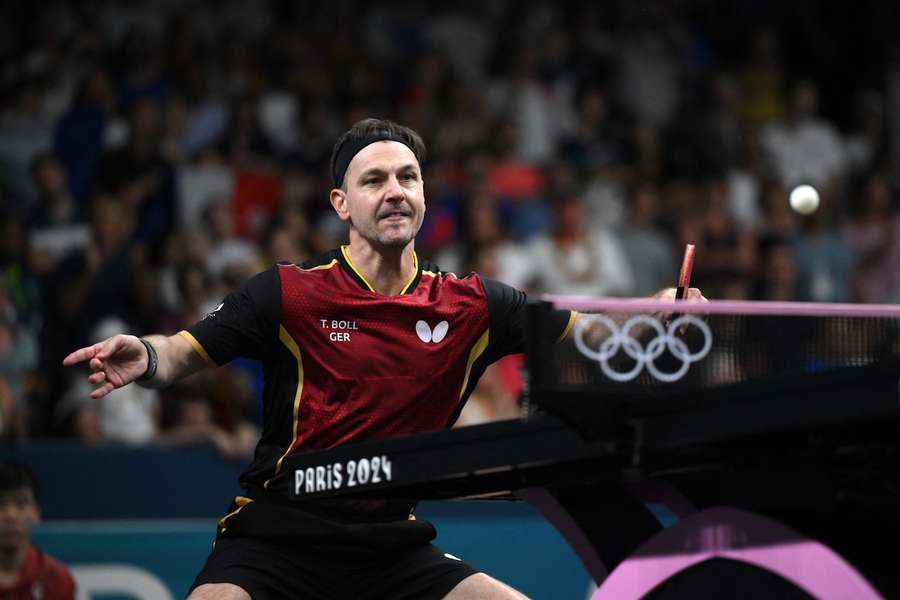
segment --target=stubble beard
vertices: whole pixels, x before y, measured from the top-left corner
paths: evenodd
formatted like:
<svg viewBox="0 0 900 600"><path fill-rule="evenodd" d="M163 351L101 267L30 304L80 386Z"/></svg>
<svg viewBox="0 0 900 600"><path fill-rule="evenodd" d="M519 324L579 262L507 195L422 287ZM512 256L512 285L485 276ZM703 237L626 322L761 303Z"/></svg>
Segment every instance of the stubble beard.
<svg viewBox="0 0 900 600"><path fill-rule="evenodd" d="M375 236L375 240L380 247L387 249L401 249L406 247L415 237L419 228L416 224L411 223L405 234L398 237L387 232L377 231Z"/></svg>
<svg viewBox="0 0 900 600"><path fill-rule="evenodd" d="M381 219L377 218L373 221L369 221L364 227L357 227L351 216L349 222L350 226L364 239L375 248L386 250L401 250L414 240L421 227L425 216L415 210L410 217L408 227L403 235L398 236L395 232L395 227L389 226L385 231L379 227Z"/></svg>

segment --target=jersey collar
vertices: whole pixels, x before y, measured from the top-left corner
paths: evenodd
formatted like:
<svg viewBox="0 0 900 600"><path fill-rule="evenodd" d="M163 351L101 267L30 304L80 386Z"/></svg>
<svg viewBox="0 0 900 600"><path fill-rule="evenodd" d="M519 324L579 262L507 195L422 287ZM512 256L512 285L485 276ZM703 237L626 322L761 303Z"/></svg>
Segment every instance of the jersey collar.
<svg viewBox="0 0 900 600"><path fill-rule="evenodd" d="M346 272L363 288L373 293L377 293L374 288L363 275L350 258L347 245L341 245L338 255L339 261ZM421 269L417 254L414 252L414 274L401 291L399 295L404 295L412 293L416 288L421 277Z"/></svg>

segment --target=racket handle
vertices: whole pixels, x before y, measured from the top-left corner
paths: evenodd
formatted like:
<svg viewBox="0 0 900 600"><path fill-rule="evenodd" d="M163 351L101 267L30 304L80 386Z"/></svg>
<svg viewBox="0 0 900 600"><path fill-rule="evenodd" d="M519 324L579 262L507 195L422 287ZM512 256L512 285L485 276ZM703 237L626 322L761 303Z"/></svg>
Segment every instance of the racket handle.
<svg viewBox="0 0 900 600"><path fill-rule="evenodd" d="M695 251L695 244L686 244L685 250L676 289L676 299L682 300L687 298L688 291L690 287L690 282L694 259Z"/></svg>

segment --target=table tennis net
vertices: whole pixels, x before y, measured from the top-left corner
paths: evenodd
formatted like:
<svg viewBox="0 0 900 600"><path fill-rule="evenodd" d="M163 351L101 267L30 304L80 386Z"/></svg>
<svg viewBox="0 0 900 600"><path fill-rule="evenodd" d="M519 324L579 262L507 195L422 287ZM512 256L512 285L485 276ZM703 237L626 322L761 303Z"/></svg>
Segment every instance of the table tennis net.
<svg viewBox="0 0 900 600"><path fill-rule="evenodd" d="M531 396L541 404L553 404L555 397L578 393L585 402L600 402L614 398L632 401L685 397L699 393L758 385L763 393L766 384L801 381L817 385L825 374L843 373L863 378L870 370L896 372L900 350L900 311L899 307L746 302L717 302L677 305L662 302L625 300L594 300L550 297L529 307L529 338L528 361ZM554 320L547 317L550 311L575 308L579 318L561 343L547 343Z"/></svg>

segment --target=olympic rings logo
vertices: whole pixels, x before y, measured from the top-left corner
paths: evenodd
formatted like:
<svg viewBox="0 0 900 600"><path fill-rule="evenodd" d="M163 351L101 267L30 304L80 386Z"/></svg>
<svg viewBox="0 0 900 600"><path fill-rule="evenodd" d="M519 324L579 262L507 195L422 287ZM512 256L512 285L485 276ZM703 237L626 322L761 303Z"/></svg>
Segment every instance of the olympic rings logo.
<svg viewBox="0 0 900 600"><path fill-rule="evenodd" d="M645 367L658 380L668 383L681 379L687 372L692 364L705 358L711 349L713 339L711 329L706 322L690 314L683 315L675 319L665 328L658 319L644 315L637 315L628 319L620 330L616 323L610 318L601 314L586 315L582 313L576 323L574 339L577 347L584 356L598 362L604 374L614 381L626 382L636 378ZM589 321L599 322L608 329L610 335L600 344L599 351L589 347L583 338ZM703 335L704 343L699 350L692 352L686 343L674 334L683 326L693 326L698 328ZM634 367L625 372L615 371L608 362L621 348L635 363ZM661 356L666 349L683 364L672 373L662 371L655 365L655 360ZM638 340L630 335L634 327L641 324L646 325L653 329L657 335L644 347Z"/></svg>

